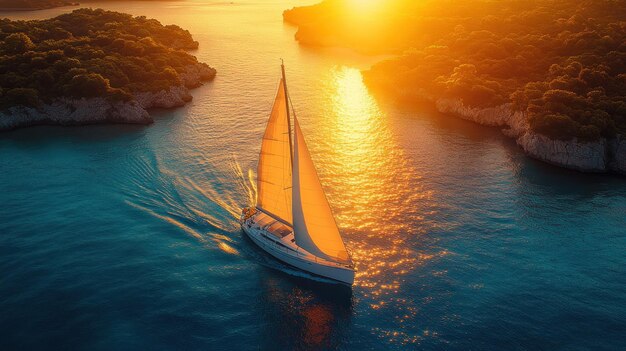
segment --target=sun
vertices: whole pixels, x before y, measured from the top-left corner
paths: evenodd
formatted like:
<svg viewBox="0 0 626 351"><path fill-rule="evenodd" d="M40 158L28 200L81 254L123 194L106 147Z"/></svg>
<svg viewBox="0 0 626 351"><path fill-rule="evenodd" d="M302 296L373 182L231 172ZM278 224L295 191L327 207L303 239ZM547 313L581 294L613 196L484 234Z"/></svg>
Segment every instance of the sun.
<svg viewBox="0 0 626 351"><path fill-rule="evenodd" d="M354 6L360 5L363 6L371 6L385 2L382 0L345 0L349 3Z"/></svg>
<svg viewBox="0 0 626 351"><path fill-rule="evenodd" d="M346 5L353 13L360 14L373 14L382 8L385 2L384 0L345 0Z"/></svg>

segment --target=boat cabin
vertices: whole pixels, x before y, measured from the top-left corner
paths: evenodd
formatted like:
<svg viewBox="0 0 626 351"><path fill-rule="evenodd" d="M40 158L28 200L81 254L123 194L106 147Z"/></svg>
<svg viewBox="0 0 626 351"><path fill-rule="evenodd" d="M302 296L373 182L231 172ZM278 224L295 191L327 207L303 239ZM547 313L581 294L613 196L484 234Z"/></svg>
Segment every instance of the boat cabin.
<svg viewBox="0 0 626 351"><path fill-rule="evenodd" d="M292 233L292 228L289 226L277 220L261 211L257 211L257 213L254 219L254 224L267 231L275 236L280 239Z"/></svg>

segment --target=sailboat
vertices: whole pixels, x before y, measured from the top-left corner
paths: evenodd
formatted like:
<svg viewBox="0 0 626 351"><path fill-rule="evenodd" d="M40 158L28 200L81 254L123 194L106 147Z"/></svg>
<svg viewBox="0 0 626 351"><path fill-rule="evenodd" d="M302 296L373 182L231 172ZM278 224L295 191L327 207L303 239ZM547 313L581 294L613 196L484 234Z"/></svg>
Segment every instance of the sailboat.
<svg viewBox="0 0 626 351"><path fill-rule="evenodd" d="M281 65L282 76L262 141L257 173L257 197L255 206L243 208L240 220L241 227L254 243L278 260L311 274L349 285L354 283L355 270L350 256L347 251L314 166L295 112L290 106L284 64ZM293 113L293 127L290 119Z"/></svg>

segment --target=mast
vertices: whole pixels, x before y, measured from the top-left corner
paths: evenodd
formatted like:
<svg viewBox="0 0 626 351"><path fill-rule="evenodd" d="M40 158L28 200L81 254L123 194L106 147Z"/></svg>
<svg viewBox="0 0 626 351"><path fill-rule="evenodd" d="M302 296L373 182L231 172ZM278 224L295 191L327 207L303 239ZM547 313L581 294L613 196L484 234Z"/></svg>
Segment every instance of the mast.
<svg viewBox="0 0 626 351"><path fill-rule="evenodd" d="M290 159L293 170L293 148L291 134L292 134L291 119L290 117L289 98L286 80L284 62L281 58L281 65L282 77L286 100L286 102L285 107L286 105L287 118L289 138L290 155Z"/></svg>

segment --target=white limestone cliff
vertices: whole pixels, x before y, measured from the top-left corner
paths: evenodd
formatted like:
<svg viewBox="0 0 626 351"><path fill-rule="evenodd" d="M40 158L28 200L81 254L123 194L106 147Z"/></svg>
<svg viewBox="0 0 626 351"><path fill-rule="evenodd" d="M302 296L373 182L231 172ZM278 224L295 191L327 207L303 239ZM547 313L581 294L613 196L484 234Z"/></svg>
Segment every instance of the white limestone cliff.
<svg viewBox="0 0 626 351"><path fill-rule="evenodd" d="M85 99L69 99L63 98L37 108L19 106L0 112L0 130L6 130L35 125L77 125L107 123L152 124L152 119L144 108L136 101L112 103L103 97Z"/></svg>
<svg viewBox="0 0 626 351"><path fill-rule="evenodd" d="M610 140L602 139L591 142L581 141L576 139L566 140L555 140L534 132L530 129L523 112L513 110L510 102L496 107L482 108L468 107L459 99L438 99L435 106L439 112L453 115L482 125L500 127L505 135L516 139L517 143L529 156L562 167L587 172L606 172L611 171L626 174L626 139L620 137Z"/></svg>
<svg viewBox="0 0 626 351"><path fill-rule="evenodd" d="M144 92L134 93L132 101L114 101L101 97L76 99L72 98L60 98L36 108L20 106L12 107L0 112L0 131L36 125L80 125L110 123L149 124L153 122L147 110L151 108L170 108L182 106L193 99L188 89L200 86L201 82L212 79L217 71L202 62L188 66L180 76L182 85L178 86L173 86L168 89L155 92Z"/></svg>

